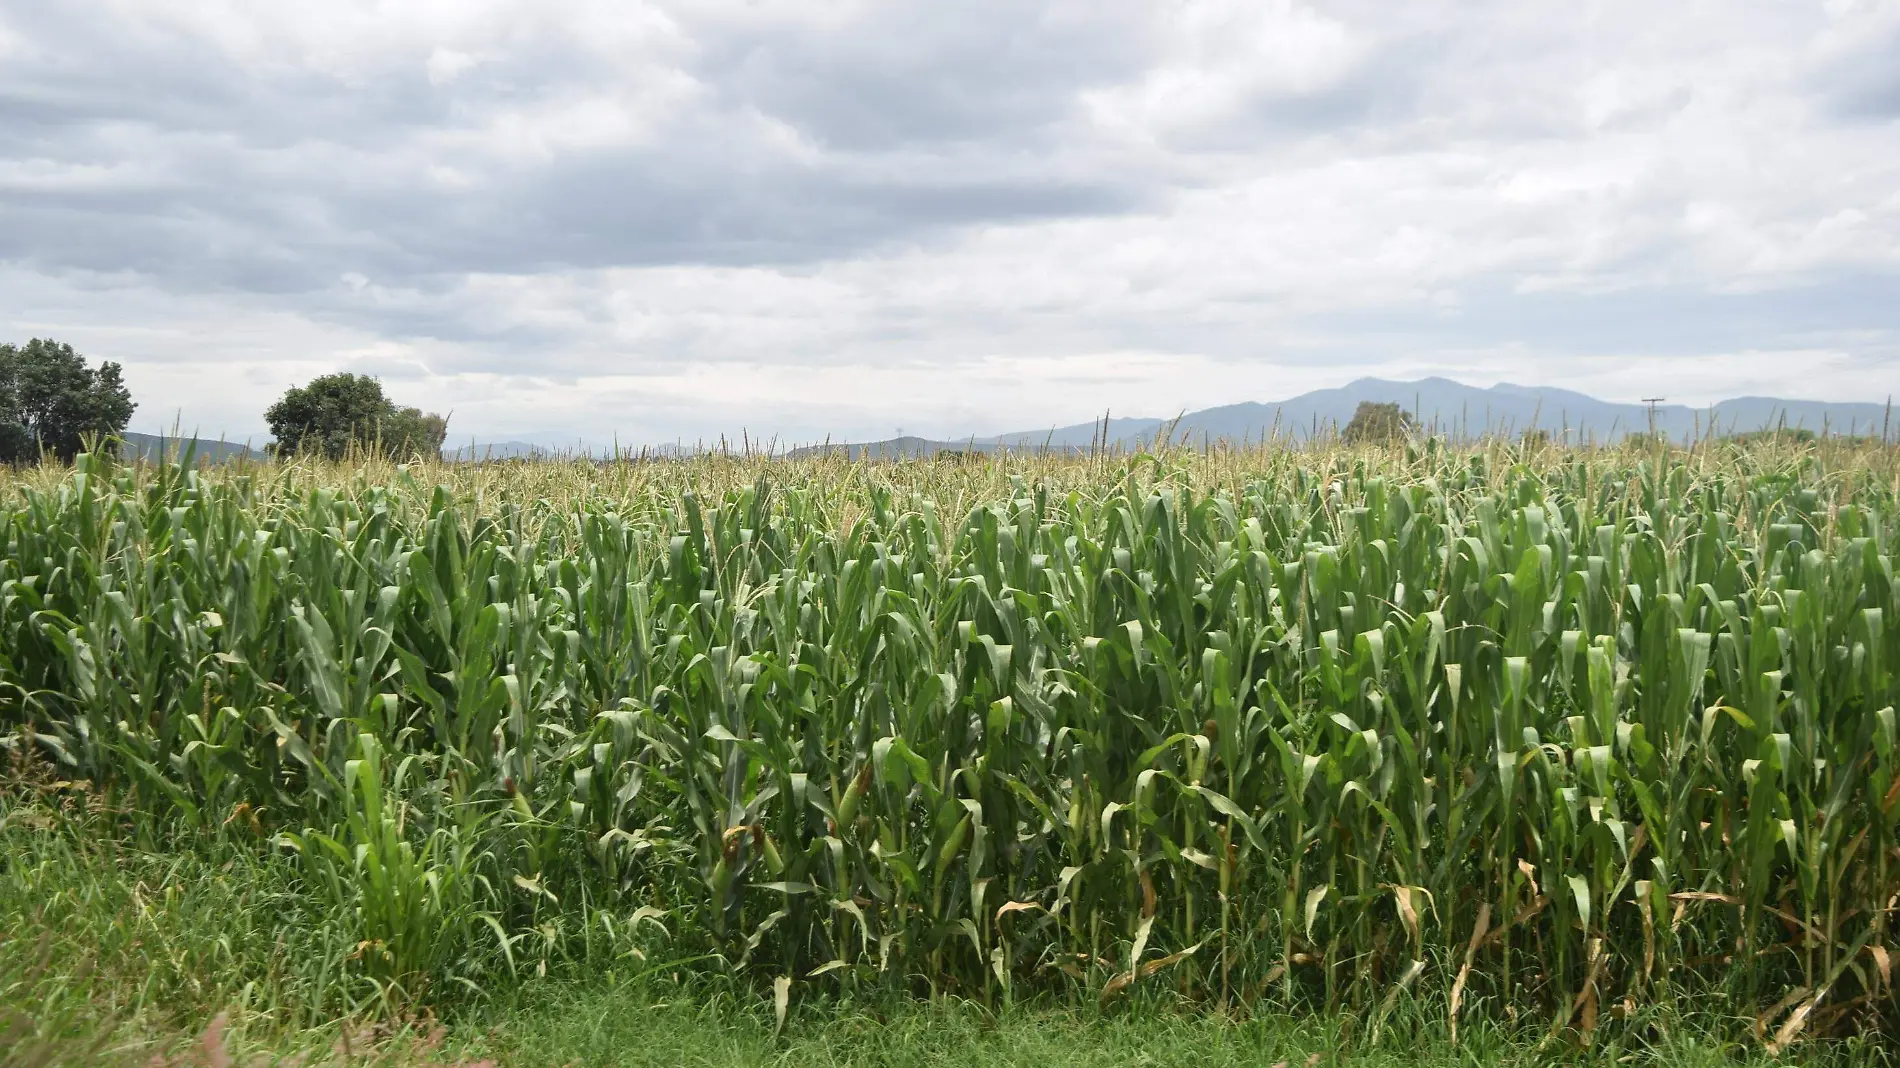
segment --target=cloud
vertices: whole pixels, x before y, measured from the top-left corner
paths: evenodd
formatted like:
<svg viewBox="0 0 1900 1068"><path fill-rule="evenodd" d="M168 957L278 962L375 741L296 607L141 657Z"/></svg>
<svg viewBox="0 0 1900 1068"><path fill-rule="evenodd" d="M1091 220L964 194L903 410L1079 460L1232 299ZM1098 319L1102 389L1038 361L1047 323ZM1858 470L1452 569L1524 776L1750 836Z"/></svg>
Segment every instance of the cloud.
<svg viewBox="0 0 1900 1068"><path fill-rule="evenodd" d="M1900 44L1900 5L1887 3L1839 2L1830 3L1831 24L1808 45L1810 84L1833 114L1850 122L1889 123L1900 119L1900 66L1893 61Z"/></svg>
<svg viewBox="0 0 1900 1068"><path fill-rule="evenodd" d="M748 427L811 437L913 431L955 435L1280 395L1373 372L1560 383L1613 395L1631 374L1717 400L1728 368L1754 392L1859 396L1868 378L1900 381L1900 159L1892 151L1900 3L1839 0L1822 7L1752 3L1295 3L1290 0L972 0L968 3L754 0L537 5L499 0L258 6L227 0L0 1L0 336L51 333L121 362L151 416L253 434L275 393L326 368L370 370L414 402L456 407L455 433L497 438L557 425L597 439L674 440Z"/></svg>

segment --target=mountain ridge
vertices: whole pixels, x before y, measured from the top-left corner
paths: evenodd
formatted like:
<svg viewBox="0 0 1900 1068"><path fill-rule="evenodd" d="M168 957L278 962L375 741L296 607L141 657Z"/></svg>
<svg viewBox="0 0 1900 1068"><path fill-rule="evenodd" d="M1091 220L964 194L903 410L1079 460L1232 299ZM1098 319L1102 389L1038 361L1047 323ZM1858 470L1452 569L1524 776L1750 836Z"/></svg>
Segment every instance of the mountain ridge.
<svg viewBox="0 0 1900 1068"><path fill-rule="evenodd" d="M910 436L871 442L814 446L792 450L798 456L831 449L852 456L913 456L945 451L1034 451L1045 448L1073 451L1104 445L1123 449L1151 447L1165 429L1176 443L1249 443L1275 438L1296 443L1339 431L1361 402L1398 403L1429 430L1456 438L1519 433L1535 428L1570 441L1608 443L1650 428L1652 412L1647 404L1605 401L1575 390L1501 382L1489 387L1470 386L1441 376L1406 381L1363 377L1341 386L1312 391L1278 402L1241 401L1185 413L1173 419L1116 417L1103 421L941 440ZM1885 402L1827 402L1742 395L1704 407L1658 403L1653 412L1655 430L1677 441L1784 426L1836 433L1892 434L1891 407Z"/></svg>
<svg viewBox="0 0 1900 1068"><path fill-rule="evenodd" d="M180 457L188 448L195 459L216 462L237 458L263 459L266 455L263 449L253 447L246 443L168 434L155 434L127 431L117 435L123 443L125 457L152 460Z"/></svg>

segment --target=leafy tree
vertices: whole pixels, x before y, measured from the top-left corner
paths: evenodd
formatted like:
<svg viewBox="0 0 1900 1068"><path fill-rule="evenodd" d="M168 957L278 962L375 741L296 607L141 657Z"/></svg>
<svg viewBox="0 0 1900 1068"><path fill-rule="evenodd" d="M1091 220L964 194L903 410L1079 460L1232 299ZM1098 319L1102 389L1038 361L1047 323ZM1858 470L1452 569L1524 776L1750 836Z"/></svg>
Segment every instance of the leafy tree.
<svg viewBox="0 0 1900 1068"><path fill-rule="evenodd" d="M0 464L20 462L25 462L36 454L37 443L24 426L7 416L0 424ZM6 405L7 401L5 397L0 397L0 406Z"/></svg>
<svg viewBox="0 0 1900 1068"><path fill-rule="evenodd" d="M1783 426L1770 429L1764 429L1735 433L1726 436L1732 441L1750 444L1770 441L1800 444L1812 443L1818 437L1813 430L1802 427L1791 428Z"/></svg>
<svg viewBox="0 0 1900 1068"><path fill-rule="evenodd" d="M380 381L372 376L337 373L314 378L307 385L292 388L264 414L275 439L275 450L283 454L313 453L338 460L355 448L403 459L417 455L439 455L447 430L447 418L412 407L400 408L385 396Z"/></svg>
<svg viewBox="0 0 1900 1068"><path fill-rule="evenodd" d="M30 462L38 460L43 450L68 461L84 448L87 434L106 438L123 433L136 406L124 384L120 365L106 360L93 369L71 345L37 337L20 346L0 343L0 462Z"/></svg>
<svg viewBox="0 0 1900 1068"><path fill-rule="evenodd" d="M393 420L385 424L385 440L396 445L390 450L393 455L406 456L421 454L439 456L447 435L448 417L433 413L425 413L414 407L400 408Z"/></svg>
<svg viewBox="0 0 1900 1068"><path fill-rule="evenodd" d="M1396 403L1360 401L1352 418L1342 432L1343 440L1349 444L1383 443L1401 440L1411 433L1415 426L1413 418Z"/></svg>

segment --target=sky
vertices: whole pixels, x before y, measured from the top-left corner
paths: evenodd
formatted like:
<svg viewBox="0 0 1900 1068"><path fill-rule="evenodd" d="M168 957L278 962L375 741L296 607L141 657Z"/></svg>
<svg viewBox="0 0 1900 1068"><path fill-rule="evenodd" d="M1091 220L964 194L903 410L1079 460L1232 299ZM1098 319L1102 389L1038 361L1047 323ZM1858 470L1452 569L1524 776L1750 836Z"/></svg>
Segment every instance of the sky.
<svg viewBox="0 0 1900 1068"><path fill-rule="evenodd" d="M1255 0L566 0L420 0L270 4L231 0L0 0L0 341L50 335L122 366L140 407L131 427L266 439L263 411L284 389L335 370L378 375L395 401L451 414L450 441L863 440L903 432L951 438L1290 396L1368 376L1565 386L1615 401L1655 395L1695 405L1747 394L1830 400L1879 399L1900 381L1900 1L1353 0L1308 4Z"/></svg>

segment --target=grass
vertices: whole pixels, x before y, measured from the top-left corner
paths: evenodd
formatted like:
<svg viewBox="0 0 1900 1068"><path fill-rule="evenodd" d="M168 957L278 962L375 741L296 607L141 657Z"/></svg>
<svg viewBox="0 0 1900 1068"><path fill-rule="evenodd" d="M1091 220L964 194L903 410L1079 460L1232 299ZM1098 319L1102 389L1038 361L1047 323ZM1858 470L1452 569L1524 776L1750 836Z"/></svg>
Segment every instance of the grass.
<svg viewBox="0 0 1900 1068"><path fill-rule="evenodd" d="M1683 1038L1656 1046L1608 1046L1588 1053L1544 1045L1534 1038L1479 1028L1452 1047L1440 1024L1421 1022L1388 1034L1378 1046L1340 1041L1345 1019L1276 1017L1242 1020L1149 1004L1111 1015L1094 1008L1020 1007L992 1012L964 1003L914 1005L883 1013L840 1005L816 1008L789 1023L782 1037L774 1037L769 1017L703 1004L669 1004L653 1010L606 990L555 991L506 1014L499 1035L471 1048L509 1063L599 1065L874 1065L892 1068L971 1068L1139 1065L1223 1066L1236 1064L1480 1066L1547 1063L1557 1059L1603 1064L1734 1065L1767 1058L1702 1038ZM1878 1063L1878 1054L1867 1048L1838 1048L1815 1057L1816 1063Z"/></svg>
<svg viewBox="0 0 1900 1068"><path fill-rule="evenodd" d="M16 768L0 789L0 1065L265 1065L637 1066L838 1065L934 1068L1061 1068L1068 1065L1488 1066L1552 1062L1720 1067L1779 1062L1749 1033L1750 1019L1695 1000L1647 1005L1642 1024L1605 1032L1591 1049L1555 1040L1540 1026L1512 1026L1507 1014L1482 1015L1451 1041L1440 1004L1405 1003L1372 1042L1363 1015L1220 1012L1160 989L1108 1005L1082 993L991 1007L948 996L928 1002L879 994L857 1000L815 994L791 1000L781 1027L770 992L660 960L590 972L569 968L455 1001L439 1019L431 1011L391 1013L351 999L347 938L322 905L299 892L295 866L216 836L155 842L137 815L104 811L89 791ZM1836 1039L1795 1046L1801 1062L1822 1065L1890 1065L1892 1054L1878 1039Z"/></svg>

